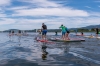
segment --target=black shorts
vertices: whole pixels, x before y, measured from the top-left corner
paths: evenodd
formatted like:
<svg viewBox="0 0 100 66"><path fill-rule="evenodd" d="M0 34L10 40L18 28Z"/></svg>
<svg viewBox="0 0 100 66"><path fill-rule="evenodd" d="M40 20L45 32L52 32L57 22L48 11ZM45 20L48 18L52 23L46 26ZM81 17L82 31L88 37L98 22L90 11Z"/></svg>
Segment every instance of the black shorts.
<svg viewBox="0 0 100 66"><path fill-rule="evenodd" d="M67 33L70 33L68 30Z"/></svg>

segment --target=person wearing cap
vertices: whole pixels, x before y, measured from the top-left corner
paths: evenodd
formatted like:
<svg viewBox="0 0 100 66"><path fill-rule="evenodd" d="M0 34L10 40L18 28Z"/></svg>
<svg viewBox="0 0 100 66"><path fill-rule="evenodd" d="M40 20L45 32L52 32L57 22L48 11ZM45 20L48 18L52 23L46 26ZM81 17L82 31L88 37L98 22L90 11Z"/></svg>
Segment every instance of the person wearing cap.
<svg viewBox="0 0 100 66"><path fill-rule="evenodd" d="M42 25L42 30L41 28L42 32L42 39L44 40L45 39L46 40L47 28L47 27L43 22Z"/></svg>
<svg viewBox="0 0 100 66"><path fill-rule="evenodd" d="M65 39L66 35L65 37L66 32L66 28L67 27L63 26L63 23L59 28L63 29L62 30L62 39L65 40Z"/></svg>

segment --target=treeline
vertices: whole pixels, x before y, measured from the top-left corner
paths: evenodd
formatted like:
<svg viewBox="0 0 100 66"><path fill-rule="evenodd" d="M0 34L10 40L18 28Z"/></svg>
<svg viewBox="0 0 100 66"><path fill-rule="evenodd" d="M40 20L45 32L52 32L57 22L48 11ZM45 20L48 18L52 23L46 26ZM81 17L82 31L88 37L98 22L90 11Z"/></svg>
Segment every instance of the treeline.
<svg viewBox="0 0 100 66"><path fill-rule="evenodd" d="M81 32L94 32L96 30L92 29L88 29L79 28L75 29L69 29L70 32L76 32L74 31ZM48 29L48 32L61 32L61 29ZM39 29L35 29L31 30L22 30L20 31L29 32L38 32ZM2 32L6 32L13 31L18 32L18 29L13 30L15 29L12 30L11 28L10 30L6 30Z"/></svg>
<svg viewBox="0 0 100 66"><path fill-rule="evenodd" d="M96 30L92 29L88 29L79 28L75 29L69 29L70 32L75 32L77 29L77 32L94 32ZM61 32L61 29L48 29L48 32ZM35 30L31 31L33 30L29 30L26 32L36 32L36 28Z"/></svg>
<svg viewBox="0 0 100 66"><path fill-rule="evenodd" d="M96 30L94 29L88 29L78 28L78 29L71 30L69 31L75 32L75 30L77 30L77 32L94 32Z"/></svg>

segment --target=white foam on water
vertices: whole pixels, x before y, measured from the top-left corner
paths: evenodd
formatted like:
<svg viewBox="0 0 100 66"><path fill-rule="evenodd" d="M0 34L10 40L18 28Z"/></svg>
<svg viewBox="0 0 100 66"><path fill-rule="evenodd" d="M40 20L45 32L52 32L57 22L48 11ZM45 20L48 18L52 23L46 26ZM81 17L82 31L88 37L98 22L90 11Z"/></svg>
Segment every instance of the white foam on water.
<svg viewBox="0 0 100 66"><path fill-rule="evenodd" d="M79 54L73 52L69 52L69 53L74 55L75 56L88 61L93 62L97 64L100 64L100 61L92 59L93 58L89 58Z"/></svg>

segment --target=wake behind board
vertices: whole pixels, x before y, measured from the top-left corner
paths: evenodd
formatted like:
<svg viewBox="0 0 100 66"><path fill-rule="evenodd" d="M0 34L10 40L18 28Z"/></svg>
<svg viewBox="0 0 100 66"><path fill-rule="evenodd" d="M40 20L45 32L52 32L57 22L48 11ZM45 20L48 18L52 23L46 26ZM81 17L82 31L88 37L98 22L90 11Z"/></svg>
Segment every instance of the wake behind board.
<svg viewBox="0 0 100 66"><path fill-rule="evenodd" d="M83 37L90 38L95 38L100 39L100 37L90 36L85 36Z"/></svg>
<svg viewBox="0 0 100 66"><path fill-rule="evenodd" d="M77 34L76 36L83 36L85 35L80 35L79 33L79 35Z"/></svg>
<svg viewBox="0 0 100 66"><path fill-rule="evenodd" d="M52 38L49 40L53 41L62 42L78 42L85 41L85 39L75 39L65 40Z"/></svg>

